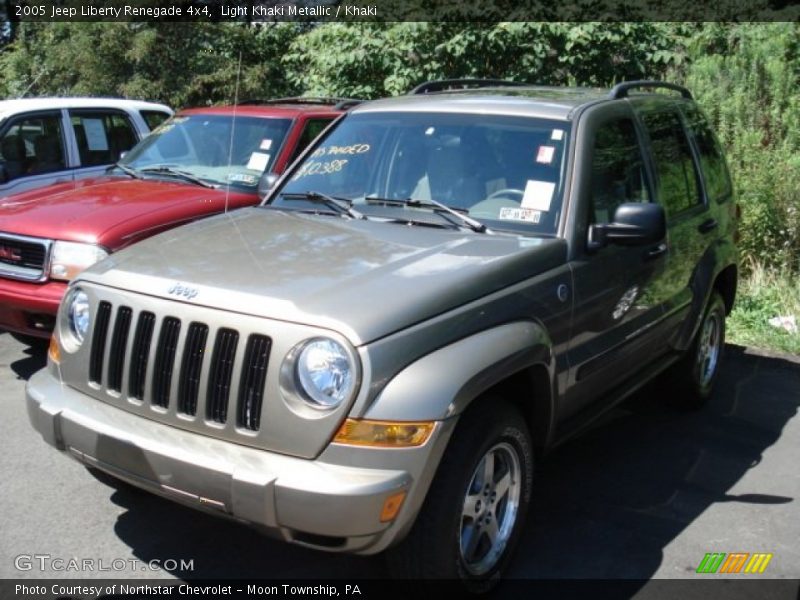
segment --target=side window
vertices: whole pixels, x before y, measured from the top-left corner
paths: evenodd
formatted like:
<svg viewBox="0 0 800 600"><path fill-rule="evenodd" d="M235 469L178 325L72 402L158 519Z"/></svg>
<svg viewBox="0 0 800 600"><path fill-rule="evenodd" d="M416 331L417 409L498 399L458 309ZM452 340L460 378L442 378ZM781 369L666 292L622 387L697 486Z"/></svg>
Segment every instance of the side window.
<svg viewBox="0 0 800 600"><path fill-rule="evenodd" d="M155 130L160 125L167 120L170 116L167 112L143 110L139 112L151 131Z"/></svg>
<svg viewBox="0 0 800 600"><path fill-rule="evenodd" d="M74 130L79 152L81 167L110 164L118 161L122 152L126 152L136 144L137 136L127 116L118 112L92 110L90 111L70 111L71 122Z"/></svg>
<svg viewBox="0 0 800 600"><path fill-rule="evenodd" d="M650 199L642 156L634 125L631 119L618 119L601 125L596 132L592 157L591 184L591 200L593 223L609 223L613 218L614 212L619 205L626 202L649 202Z"/></svg>
<svg viewBox="0 0 800 600"><path fill-rule="evenodd" d="M709 200L722 201L728 198L732 192L732 187L729 173L722 149L708 122L700 110L695 106L689 106L685 111L686 116L695 141L700 159L706 190Z"/></svg>
<svg viewBox="0 0 800 600"><path fill-rule="evenodd" d="M0 152L7 179L11 180L26 176L62 170L66 168L62 122L60 113L21 117L12 123L0 140Z"/></svg>
<svg viewBox="0 0 800 600"><path fill-rule="evenodd" d="M292 163L309 144L324 130L331 121L331 119L309 119L306 123L297 145L288 163Z"/></svg>
<svg viewBox="0 0 800 600"><path fill-rule="evenodd" d="M653 156L658 177L658 186L657 201L663 205L668 217L673 216L702 202L697 175L688 141L677 113L670 111L643 114L643 120L650 136Z"/></svg>

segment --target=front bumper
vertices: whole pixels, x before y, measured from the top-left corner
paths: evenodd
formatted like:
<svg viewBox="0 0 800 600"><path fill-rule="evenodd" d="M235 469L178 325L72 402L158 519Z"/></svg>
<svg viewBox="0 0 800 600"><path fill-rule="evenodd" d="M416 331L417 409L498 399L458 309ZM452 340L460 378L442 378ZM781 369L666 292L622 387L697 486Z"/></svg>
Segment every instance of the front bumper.
<svg viewBox="0 0 800 600"><path fill-rule="evenodd" d="M42 283L20 281L0 278L0 329L6 329L21 334L43 338L50 336L59 306L67 287L67 282L51 281Z"/></svg>
<svg viewBox="0 0 800 600"><path fill-rule="evenodd" d="M240 445L172 427L132 414L96 400L63 384L50 371L52 366L33 375L26 388L27 406L30 421L48 443L76 459L150 491L196 508L248 523L284 540L327 550L371 554L383 550L408 529L420 503L428 484L414 469L354 467L346 464L373 464L381 450L337 447L332 456L352 458L333 464L325 461L326 452L315 461L292 457ZM402 490L410 492L395 522L380 523L380 515L386 499ZM416 465L430 457L430 441L425 447L412 450L402 458Z"/></svg>

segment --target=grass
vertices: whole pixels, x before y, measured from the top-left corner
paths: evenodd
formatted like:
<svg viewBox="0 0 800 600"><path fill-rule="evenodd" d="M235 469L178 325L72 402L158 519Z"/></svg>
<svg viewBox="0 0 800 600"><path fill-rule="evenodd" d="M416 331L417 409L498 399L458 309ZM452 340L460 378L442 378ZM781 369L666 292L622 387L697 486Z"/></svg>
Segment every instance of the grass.
<svg viewBox="0 0 800 600"><path fill-rule="evenodd" d="M792 334L769 324L769 319L780 315L785 316L794 315L800 328L800 278L789 274L770 271L760 267L753 268L747 277L740 280L734 309L727 321L727 340L733 343L800 355L800 333Z"/></svg>

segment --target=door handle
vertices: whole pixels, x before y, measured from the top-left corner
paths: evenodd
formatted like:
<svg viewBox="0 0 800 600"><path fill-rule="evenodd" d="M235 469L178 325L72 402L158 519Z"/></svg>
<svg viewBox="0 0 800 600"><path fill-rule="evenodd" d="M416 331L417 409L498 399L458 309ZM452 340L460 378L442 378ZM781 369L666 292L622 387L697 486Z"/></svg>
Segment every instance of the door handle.
<svg viewBox="0 0 800 600"><path fill-rule="evenodd" d="M662 243L646 251L644 255L645 260L649 261L657 258L667 253L668 248L667 244L662 242Z"/></svg>
<svg viewBox="0 0 800 600"><path fill-rule="evenodd" d="M704 234L709 232L713 230L718 226L718 222L713 218L709 218L698 226L698 231Z"/></svg>

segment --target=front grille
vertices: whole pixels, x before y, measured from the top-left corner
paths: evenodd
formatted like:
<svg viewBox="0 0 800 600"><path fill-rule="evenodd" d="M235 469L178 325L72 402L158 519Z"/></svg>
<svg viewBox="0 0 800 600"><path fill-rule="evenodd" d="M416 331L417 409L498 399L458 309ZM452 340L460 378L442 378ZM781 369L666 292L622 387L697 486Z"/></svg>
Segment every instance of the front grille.
<svg viewBox="0 0 800 600"><path fill-rule="evenodd" d="M196 414L200 376L208 329L206 325L192 322L189 328L185 345L179 382L178 399L178 407L180 412L192 416Z"/></svg>
<svg viewBox="0 0 800 600"><path fill-rule="evenodd" d="M25 280L37 280L43 277L49 249L50 241L7 234L0 234L0 274L6 277Z"/></svg>
<svg viewBox="0 0 800 600"><path fill-rule="evenodd" d="M144 399L147 368L147 364L155 321L155 314L146 311L140 313L135 333L131 356L129 378L129 395L134 398L140 401Z"/></svg>
<svg viewBox="0 0 800 600"><path fill-rule="evenodd" d="M90 351L89 380L118 395L126 385L128 397L169 411L173 386L176 390L175 404L170 413L192 417L199 416L211 424L226 424L229 412L236 415L235 423L238 427L252 431L259 431L266 378L272 339L257 333L244 336L244 352L239 351L240 332L232 328L220 327L213 330L205 323L194 321L184 323L180 318L172 316L158 317L153 312L143 311L137 314L127 306L112 307L109 302L102 301L98 304ZM128 372L127 384L122 378ZM205 356L211 347L210 357Z"/></svg>
<svg viewBox="0 0 800 600"><path fill-rule="evenodd" d="M107 334L111 311L111 307L110 303L104 301L99 303L97 312L92 340L92 346L90 355L89 376L90 381L98 384L102 384L102 375Z"/></svg>
<svg viewBox="0 0 800 600"><path fill-rule="evenodd" d="M122 306L118 309L111 341L107 388L118 393L121 392L122 381L126 349L131 320L132 312L130 308Z"/></svg>
<svg viewBox="0 0 800 600"><path fill-rule="evenodd" d="M218 423L226 423L231 381L235 355L238 344L239 334L235 330L222 328L217 334L210 370L207 395L207 418Z"/></svg>
<svg viewBox="0 0 800 600"><path fill-rule="evenodd" d="M260 335L251 335L248 340L245 355L239 398L239 412L238 425L251 430L258 430L267 368L271 341L268 337Z"/></svg>
<svg viewBox="0 0 800 600"><path fill-rule="evenodd" d="M153 382L153 404L165 408L169 406L170 390L175 357L181 325L180 320L173 317L166 317L163 322L157 345Z"/></svg>

